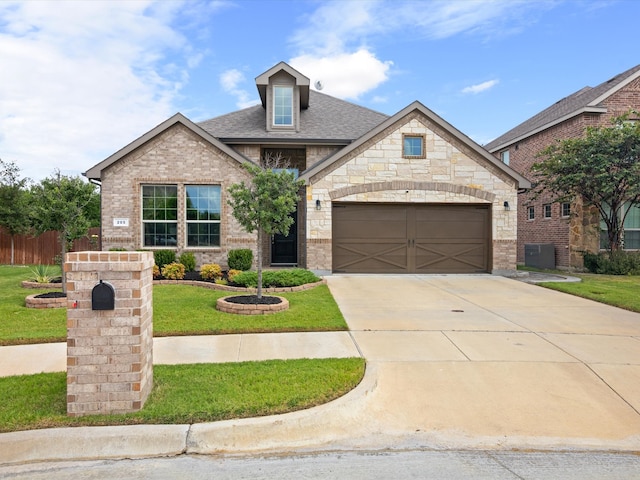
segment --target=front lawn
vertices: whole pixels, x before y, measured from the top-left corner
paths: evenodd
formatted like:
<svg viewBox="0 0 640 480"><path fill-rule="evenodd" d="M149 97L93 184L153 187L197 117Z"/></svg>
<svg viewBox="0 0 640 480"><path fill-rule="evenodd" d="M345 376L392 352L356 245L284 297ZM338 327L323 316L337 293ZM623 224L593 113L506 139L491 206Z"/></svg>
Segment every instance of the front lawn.
<svg viewBox="0 0 640 480"><path fill-rule="evenodd" d="M346 323L327 287L323 285L301 292L278 294L288 299L290 307L286 312L256 316L239 316L216 311L215 306L217 298L231 294L226 292L185 285L154 285L154 336L217 334L271 332L324 331L347 330ZM66 341L66 309L30 309L25 307L25 296L46 291L22 288L20 282L32 276L29 267L0 266L0 345L58 342Z"/></svg>
<svg viewBox="0 0 640 480"><path fill-rule="evenodd" d="M570 274L583 280L580 282L572 283L546 282L539 285L562 292L582 297L635 312L640 312L640 276L624 276L608 275L586 274Z"/></svg>
<svg viewBox="0 0 640 480"><path fill-rule="evenodd" d="M97 415L82 417L66 417L66 376L64 372L0 378L0 432L60 427L79 426L153 424L188 424L284 413L312 407L338 398L354 388L364 376L365 361L360 358L340 359L308 359L218 364L154 365L154 384L153 389L143 409L136 413L117 415Z"/></svg>

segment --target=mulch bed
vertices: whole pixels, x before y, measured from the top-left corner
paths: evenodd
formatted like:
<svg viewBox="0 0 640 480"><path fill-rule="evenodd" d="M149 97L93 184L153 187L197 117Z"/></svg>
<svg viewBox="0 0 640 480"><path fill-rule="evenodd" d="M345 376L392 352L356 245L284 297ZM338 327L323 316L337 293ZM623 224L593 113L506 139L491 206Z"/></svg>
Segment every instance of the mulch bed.
<svg viewBox="0 0 640 480"><path fill-rule="evenodd" d="M226 297L225 300L231 303L249 305L270 305L282 303L282 299L278 297L268 296L263 296L260 298L256 295L244 295L240 296Z"/></svg>
<svg viewBox="0 0 640 480"><path fill-rule="evenodd" d="M34 296L34 298L63 298L67 296L66 293L60 292L46 292L48 293L39 294Z"/></svg>

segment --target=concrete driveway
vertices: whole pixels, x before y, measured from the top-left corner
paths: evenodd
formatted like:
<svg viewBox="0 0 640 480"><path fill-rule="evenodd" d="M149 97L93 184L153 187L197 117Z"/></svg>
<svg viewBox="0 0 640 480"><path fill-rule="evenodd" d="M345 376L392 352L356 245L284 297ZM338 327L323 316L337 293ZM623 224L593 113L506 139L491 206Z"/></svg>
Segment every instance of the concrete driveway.
<svg viewBox="0 0 640 480"><path fill-rule="evenodd" d="M360 386L335 401L303 411L274 416L189 425L161 425L66 428L0 434L0 463L106 458L128 458L190 454L206 454L419 448L424 449L555 449L640 451L640 315L506 278L487 275L465 276L329 276L327 282L352 331L311 334L273 334L250 350L270 350L280 356L283 344L287 358L362 354L367 360L367 370ZM169 339L162 349L180 353L181 360L222 361L211 353L223 354L218 337ZM235 344L230 361L237 361L242 349Z"/></svg>
<svg viewBox="0 0 640 480"><path fill-rule="evenodd" d="M373 417L380 423L380 431L393 431L438 445L481 446L569 446L640 449L640 315L513 280L495 276L345 276L328 277L329 286L349 325L358 347L377 374Z"/></svg>

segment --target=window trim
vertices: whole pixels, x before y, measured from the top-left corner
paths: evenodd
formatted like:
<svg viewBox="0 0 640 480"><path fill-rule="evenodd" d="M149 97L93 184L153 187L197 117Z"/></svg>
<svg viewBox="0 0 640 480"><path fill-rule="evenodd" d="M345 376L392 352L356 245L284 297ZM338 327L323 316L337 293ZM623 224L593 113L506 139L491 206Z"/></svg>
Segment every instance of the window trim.
<svg viewBox="0 0 640 480"><path fill-rule="evenodd" d="M551 219L552 217L552 204L548 203L550 204L544 204L543 207L543 218L547 220Z"/></svg>
<svg viewBox="0 0 640 480"><path fill-rule="evenodd" d="M273 85L272 90L272 126L275 128L289 128L293 127L295 123L294 92L294 87L291 85ZM291 104L290 107L290 111L291 123L277 123L276 120L278 116L276 112L277 112L277 98L276 91L279 89L286 90L291 93L289 96ZM283 117L285 115L280 115Z"/></svg>
<svg viewBox="0 0 640 480"><path fill-rule="evenodd" d="M571 215L571 206L570 202L562 202L560 206L561 214L562 218L569 218ZM566 207L567 213L565 213L565 205Z"/></svg>
<svg viewBox="0 0 640 480"><path fill-rule="evenodd" d="M511 150L507 149L500 152L500 160L503 164L508 165L510 164L510 151ZM505 160L506 157L506 162Z"/></svg>
<svg viewBox="0 0 640 480"><path fill-rule="evenodd" d="M535 220L535 207L533 206L529 206L527 209L527 219L528 221L532 221Z"/></svg>
<svg viewBox="0 0 640 480"><path fill-rule="evenodd" d="M402 157L410 159L422 159L426 158L426 140L424 134L414 134L402 133ZM421 141L421 153L418 155L411 155L406 153L405 146L405 140L408 138L419 138Z"/></svg>
<svg viewBox="0 0 640 480"><path fill-rule="evenodd" d="M191 183L182 185L184 192L184 227L185 235L183 248L188 249L196 249L203 250L217 249L221 248L222 240L222 186L219 184L212 184ZM219 199L219 214L220 218L217 220L189 220L187 213L187 202L189 198L187 192L188 187L217 187ZM218 241L218 245L189 245L189 224L219 224Z"/></svg>
<svg viewBox="0 0 640 480"><path fill-rule="evenodd" d="M180 220L180 210L179 206L180 192L179 185L172 183L146 183L141 184L140 193L140 216L141 244L142 248L149 249L160 249L177 248L180 242L179 240L180 234L179 230ZM145 220L144 217L144 187L153 187L154 189L158 187L174 187L176 190L176 220ZM148 224L170 224L175 225L176 233L175 237L176 241L176 245L146 245L146 239L145 226ZM154 199L156 198L154 193Z"/></svg>

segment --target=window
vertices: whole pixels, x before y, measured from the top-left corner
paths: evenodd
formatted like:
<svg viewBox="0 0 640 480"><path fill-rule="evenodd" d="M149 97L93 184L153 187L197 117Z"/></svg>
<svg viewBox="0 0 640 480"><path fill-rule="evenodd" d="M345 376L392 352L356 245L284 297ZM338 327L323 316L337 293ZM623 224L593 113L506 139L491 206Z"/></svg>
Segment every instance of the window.
<svg viewBox="0 0 640 480"><path fill-rule="evenodd" d="M630 205L626 204L621 209L620 214L621 218L629 208L630 208L624 221L622 237L623 239L623 250L640 250L640 207L638 206L628 207ZM606 223L601 218L600 225L601 230L600 245L600 249L609 249ZM608 205L606 209L608 215L609 211Z"/></svg>
<svg viewBox="0 0 640 480"><path fill-rule="evenodd" d="M194 185L185 186L186 210L186 221L187 243L187 247L215 247L220 246L220 220L221 216L220 193L220 186Z"/></svg>
<svg viewBox="0 0 640 480"><path fill-rule="evenodd" d="M510 154L509 150L505 150L501 152L500 153L500 159L505 165L509 165L510 159Z"/></svg>
<svg viewBox="0 0 640 480"><path fill-rule="evenodd" d="M143 241L145 247L177 246L177 185L146 185L142 187L142 207Z"/></svg>
<svg viewBox="0 0 640 480"><path fill-rule="evenodd" d="M561 205L561 211L562 217L569 217L571 214L570 203L568 202L563 202Z"/></svg>
<svg viewBox="0 0 640 480"><path fill-rule="evenodd" d="M420 135L403 135L403 157L425 158L424 140L424 136Z"/></svg>
<svg viewBox="0 0 640 480"><path fill-rule="evenodd" d="M551 204L545 204L543 207L543 214L545 219L550 219L552 216L552 211Z"/></svg>
<svg viewBox="0 0 640 480"><path fill-rule="evenodd" d="M273 123L277 126L289 126L293 125L293 87L287 86L273 86L273 93L274 98L273 105Z"/></svg>
<svg viewBox="0 0 640 480"><path fill-rule="evenodd" d="M527 219L530 220L534 220L535 218L535 209L533 206L529 206L527 210Z"/></svg>

